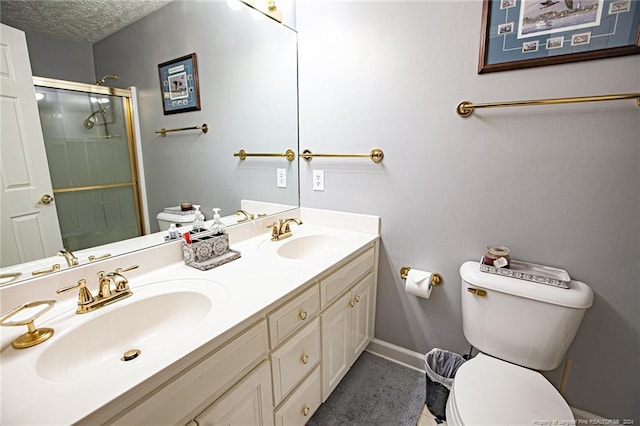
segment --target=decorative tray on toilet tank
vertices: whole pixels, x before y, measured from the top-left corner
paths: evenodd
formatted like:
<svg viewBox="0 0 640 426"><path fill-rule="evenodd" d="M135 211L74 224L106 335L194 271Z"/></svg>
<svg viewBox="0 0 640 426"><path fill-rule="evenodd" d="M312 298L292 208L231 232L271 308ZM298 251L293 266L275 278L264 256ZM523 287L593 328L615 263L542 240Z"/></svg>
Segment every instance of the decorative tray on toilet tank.
<svg viewBox="0 0 640 426"><path fill-rule="evenodd" d="M500 268L490 265L483 264L484 256L480 262L480 271L514 278L557 287L568 289L571 278L565 270L531 263L513 260L510 261L510 268Z"/></svg>

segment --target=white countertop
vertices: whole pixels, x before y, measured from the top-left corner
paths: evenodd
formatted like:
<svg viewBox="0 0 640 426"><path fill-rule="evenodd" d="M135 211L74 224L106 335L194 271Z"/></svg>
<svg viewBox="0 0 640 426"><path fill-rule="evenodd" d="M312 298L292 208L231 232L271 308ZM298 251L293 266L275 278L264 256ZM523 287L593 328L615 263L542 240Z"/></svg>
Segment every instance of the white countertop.
<svg viewBox="0 0 640 426"><path fill-rule="evenodd" d="M56 329L56 334L48 341L32 348L17 350L10 346L10 341L27 327L3 327L1 360L2 378L0 393L1 402L0 421L3 425L18 424L70 424L84 419L95 411L111 404L115 413L133 402L130 398L141 397L146 392L182 370L198 358L190 356L196 350L199 356L208 352L254 321L260 319L280 301L344 259L370 245L380 237L378 232L358 232L308 224L298 227L291 225L295 237L311 234L331 235L344 241L340 248L325 252L308 260L290 260L274 254L277 247L291 239L275 242L269 241L269 232L236 243L232 241L231 248L242 253L242 258L208 271L201 271L184 265L173 248L165 265L152 270L128 273L133 296L93 312L81 315L75 314L75 297L67 297L58 301L53 310L35 322L37 327L49 326ZM149 356L142 355L137 363L120 363L113 370L96 368L95 377L64 382L44 379L36 367L39 357L51 345L82 324L138 301L147 294L173 291L178 286L207 294L213 302L213 308L204 321L192 329L185 329L178 341ZM130 263L142 263L144 255L162 264L159 253L167 253L170 248L161 246L118 258L119 265L125 267ZM35 300L52 299L53 295L35 295L22 303ZM97 286L95 279L87 277L88 287L93 294ZM66 280L59 274L51 286L58 286Z"/></svg>

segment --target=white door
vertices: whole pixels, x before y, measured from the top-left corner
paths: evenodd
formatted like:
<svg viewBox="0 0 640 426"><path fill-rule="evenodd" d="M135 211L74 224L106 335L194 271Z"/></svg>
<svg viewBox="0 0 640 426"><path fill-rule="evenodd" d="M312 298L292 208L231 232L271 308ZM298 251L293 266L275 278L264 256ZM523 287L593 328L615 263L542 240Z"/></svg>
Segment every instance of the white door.
<svg viewBox="0 0 640 426"><path fill-rule="evenodd" d="M0 231L1 251L0 266L7 266L54 255L62 248L61 235L54 201L48 201L43 196L53 196L52 187L43 139L25 36L23 32L1 24L0 35L0 115L1 119L0 132Z"/></svg>

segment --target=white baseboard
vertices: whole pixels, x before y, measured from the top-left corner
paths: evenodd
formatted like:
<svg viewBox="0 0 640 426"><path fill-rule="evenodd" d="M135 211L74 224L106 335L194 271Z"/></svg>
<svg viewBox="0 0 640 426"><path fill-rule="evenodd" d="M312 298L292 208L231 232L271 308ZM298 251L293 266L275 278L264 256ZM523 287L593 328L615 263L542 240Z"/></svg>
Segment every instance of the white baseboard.
<svg viewBox="0 0 640 426"><path fill-rule="evenodd" d="M588 421L591 420L605 420L604 418L598 415L588 412L584 410L573 407L570 407L576 420ZM587 424L604 424L606 423L591 422Z"/></svg>
<svg viewBox="0 0 640 426"><path fill-rule="evenodd" d="M396 345L374 338L367 347L366 351L389 360L396 363L418 371L424 372L424 359L425 355L417 352L412 351ZM573 407L570 407L574 415L576 420L603 420L604 418L584 410Z"/></svg>
<svg viewBox="0 0 640 426"><path fill-rule="evenodd" d="M378 339L373 338L366 349L366 351L382 357L396 363L418 371L424 372L424 355Z"/></svg>

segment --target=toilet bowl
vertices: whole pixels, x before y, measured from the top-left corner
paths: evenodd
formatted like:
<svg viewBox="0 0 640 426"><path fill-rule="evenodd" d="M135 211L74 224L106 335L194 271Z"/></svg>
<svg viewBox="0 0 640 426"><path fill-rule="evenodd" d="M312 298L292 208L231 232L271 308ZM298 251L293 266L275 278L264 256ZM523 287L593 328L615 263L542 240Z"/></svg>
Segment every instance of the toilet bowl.
<svg viewBox="0 0 640 426"><path fill-rule="evenodd" d="M507 425L511 426L522 425L534 425L538 421L557 421L557 424L570 424L574 419L571 409L559 393L545 377L538 372L503 361L485 354L480 353L472 359L464 363L457 371L446 407L446 417L448 425Z"/></svg>
<svg viewBox="0 0 640 426"><path fill-rule="evenodd" d="M465 363L457 370L446 407L446 420L449 425L531 425L541 421L550 424L571 424L574 418L570 407L549 381L537 370L546 371L556 369L562 362L586 311L592 305L593 293L583 282L571 281L568 289L561 288L480 271L479 262L466 262L460 267L463 326L465 338L481 353Z"/></svg>

